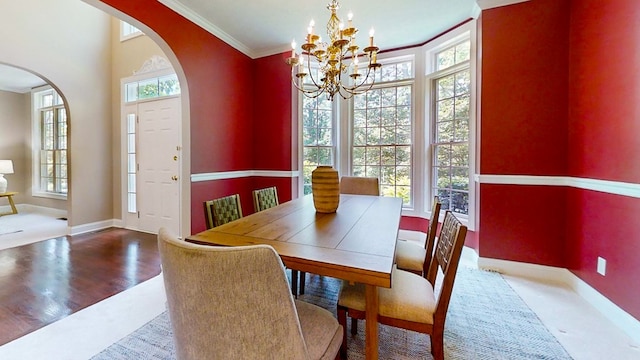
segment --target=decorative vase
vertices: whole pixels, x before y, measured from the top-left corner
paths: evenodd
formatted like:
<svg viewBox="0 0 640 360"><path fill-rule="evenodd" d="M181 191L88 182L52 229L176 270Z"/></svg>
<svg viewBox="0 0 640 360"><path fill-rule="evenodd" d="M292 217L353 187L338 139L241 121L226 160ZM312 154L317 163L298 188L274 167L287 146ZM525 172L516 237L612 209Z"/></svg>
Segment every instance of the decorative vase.
<svg viewBox="0 0 640 360"><path fill-rule="evenodd" d="M329 166L318 166L312 173L312 192L314 204L317 212L324 213L332 213L336 211L338 207L340 198L339 182L338 171Z"/></svg>

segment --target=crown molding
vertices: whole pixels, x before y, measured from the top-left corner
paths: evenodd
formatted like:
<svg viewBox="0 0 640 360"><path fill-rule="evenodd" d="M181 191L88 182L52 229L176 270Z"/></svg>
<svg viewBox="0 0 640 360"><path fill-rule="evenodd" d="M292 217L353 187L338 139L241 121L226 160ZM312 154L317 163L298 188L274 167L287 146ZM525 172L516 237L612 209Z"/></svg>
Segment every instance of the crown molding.
<svg viewBox="0 0 640 360"><path fill-rule="evenodd" d="M197 13L188 8L178 1L176 0L157 0L161 3L169 8L205 30L239 51L253 59L257 58L256 57L247 46L237 40L210 22L205 19Z"/></svg>
<svg viewBox="0 0 640 360"><path fill-rule="evenodd" d="M477 0L476 2L481 9L485 10L498 7L510 5L528 1L530 0Z"/></svg>
<svg viewBox="0 0 640 360"><path fill-rule="evenodd" d="M482 9L478 4L476 1L476 4L475 2L471 11L471 18L476 19L476 20L480 17L482 10Z"/></svg>

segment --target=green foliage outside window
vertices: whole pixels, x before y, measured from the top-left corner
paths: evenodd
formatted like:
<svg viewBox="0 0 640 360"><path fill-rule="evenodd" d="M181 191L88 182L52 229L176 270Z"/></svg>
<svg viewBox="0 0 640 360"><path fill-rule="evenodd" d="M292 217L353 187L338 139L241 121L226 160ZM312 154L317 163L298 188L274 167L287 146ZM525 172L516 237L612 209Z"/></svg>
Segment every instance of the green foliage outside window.
<svg viewBox="0 0 640 360"><path fill-rule="evenodd" d="M371 90L354 98L353 123L352 176L378 177L380 181L381 192L384 196L401 197L404 205L411 205L412 153L412 136L411 105L412 85L399 85L389 84L388 86ZM382 78L387 81L397 80L397 78L406 76L406 71L410 71L410 62L407 63L386 65L382 67ZM398 70L403 68L404 72Z"/></svg>
<svg viewBox="0 0 640 360"><path fill-rule="evenodd" d="M332 102L323 97L319 97L314 99L303 97L302 123L303 129L303 194L311 194L311 172L319 165L334 165L333 107Z"/></svg>
<svg viewBox="0 0 640 360"><path fill-rule="evenodd" d="M434 80L436 87L433 159L433 192L438 195L442 204L442 209L449 210L462 214L468 214L469 200L469 137L470 93L470 69L465 69L446 75ZM464 42L438 53L436 57L438 70L445 69L458 63L469 60L469 42Z"/></svg>

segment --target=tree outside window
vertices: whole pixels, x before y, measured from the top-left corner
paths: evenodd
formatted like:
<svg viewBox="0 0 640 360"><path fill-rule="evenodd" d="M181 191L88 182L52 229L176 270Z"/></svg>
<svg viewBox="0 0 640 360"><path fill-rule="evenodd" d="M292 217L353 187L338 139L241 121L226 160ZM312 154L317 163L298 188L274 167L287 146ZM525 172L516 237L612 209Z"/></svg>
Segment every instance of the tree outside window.
<svg viewBox="0 0 640 360"><path fill-rule="evenodd" d="M303 151L303 194L311 194L311 173L318 165L327 165L334 166L334 146L333 105L331 101L322 96L315 98L308 98L303 95L302 106Z"/></svg>
<svg viewBox="0 0 640 360"><path fill-rule="evenodd" d="M442 209L449 210L458 213L468 215L469 211L469 142L470 90L471 76L468 64L470 42L466 41L441 51L436 56L437 70L443 70L466 62L468 66L455 67L453 72L449 72L433 79L435 94L433 108L435 109L433 139L433 165L432 169L433 191L442 203Z"/></svg>

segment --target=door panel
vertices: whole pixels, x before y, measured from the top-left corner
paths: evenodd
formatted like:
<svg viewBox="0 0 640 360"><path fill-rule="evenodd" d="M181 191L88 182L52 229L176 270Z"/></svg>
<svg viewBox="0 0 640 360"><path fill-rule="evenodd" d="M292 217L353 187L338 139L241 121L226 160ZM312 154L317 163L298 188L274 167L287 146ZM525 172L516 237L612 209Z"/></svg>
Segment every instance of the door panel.
<svg viewBox="0 0 640 360"><path fill-rule="evenodd" d="M180 166L180 117L181 111L179 98L169 98L160 100L138 103L138 110L139 121L138 128L138 142L137 146L139 171L138 182L138 192L139 230L147 232L156 233L160 227L165 227L175 234L180 234L179 213L179 181L178 177Z"/></svg>

